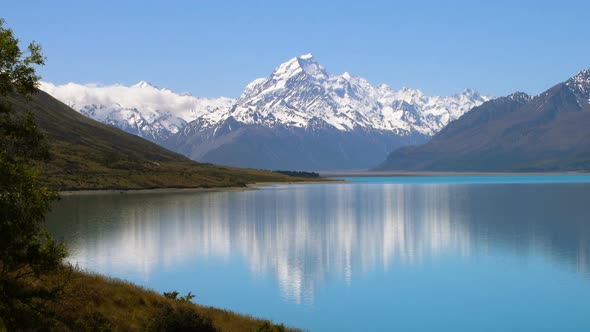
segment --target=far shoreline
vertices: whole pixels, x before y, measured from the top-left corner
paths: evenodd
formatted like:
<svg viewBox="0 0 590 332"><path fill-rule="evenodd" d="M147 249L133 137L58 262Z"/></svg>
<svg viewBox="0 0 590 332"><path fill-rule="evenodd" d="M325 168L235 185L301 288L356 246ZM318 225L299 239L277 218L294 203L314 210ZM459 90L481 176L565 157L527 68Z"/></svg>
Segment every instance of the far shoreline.
<svg viewBox="0 0 590 332"><path fill-rule="evenodd" d="M259 182L247 184L243 186L213 187L174 187L152 188L129 188L107 189L94 189L64 190L58 191L60 196L73 196L109 194L147 194L170 193L188 193L211 192L235 192L251 190L255 190L261 187L281 185L345 183L350 182L341 178L352 177L433 177L460 177L465 176L484 177L507 176L553 176L558 175L563 176L590 175L590 172L410 172L388 171L320 171L321 180L299 181L282 182L278 181L268 182Z"/></svg>
<svg viewBox="0 0 590 332"><path fill-rule="evenodd" d="M441 177L480 176L540 176L563 175L590 175L590 172L575 171L567 172L473 172L429 171L414 171L416 172L408 171L407 172L401 171L319 171L320 176L326 178L351 177Z"/></svg>
<svg viewBox="0 0 590 332"><path fill-rule="evenodd" d="M211 192L235 192L251 190L255 190L261 187L280 185L307 184L342 183L346 181L335 179L330 179L326 178L325 180L300 181L284 182L259 182L247 184L242 187L238 186L218 187L200 187L186 188L182 187L144 188L130 188L108 189L92 189L70 190L64 190L58 191L60 196L71 196L94 195L105 194L103 195L116 194L147 194L170 193L188 193Z"/></svg>

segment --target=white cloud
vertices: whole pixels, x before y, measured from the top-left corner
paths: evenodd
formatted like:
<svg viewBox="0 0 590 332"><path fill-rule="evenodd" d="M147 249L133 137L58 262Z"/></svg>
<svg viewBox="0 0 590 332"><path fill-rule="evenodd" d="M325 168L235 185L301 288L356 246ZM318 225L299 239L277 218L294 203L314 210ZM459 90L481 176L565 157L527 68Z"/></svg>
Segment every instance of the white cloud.
<svg viewBox="0 0 590 332"><path fill-rule="evenodd" d="M40 89L79 111L87 105L100 105L107 108L137 109L145 118L152 118L156 114L164 114L168 113L185 121L189 122L204 114L228 107L232 104L233 99L223 97L217 98L201 98L186 94L179 94L167 89L159 89L143 81L133 86L126 86L118 84L110 85L68 83L63 85L57 85L47 82L41 82Z"/></svg>

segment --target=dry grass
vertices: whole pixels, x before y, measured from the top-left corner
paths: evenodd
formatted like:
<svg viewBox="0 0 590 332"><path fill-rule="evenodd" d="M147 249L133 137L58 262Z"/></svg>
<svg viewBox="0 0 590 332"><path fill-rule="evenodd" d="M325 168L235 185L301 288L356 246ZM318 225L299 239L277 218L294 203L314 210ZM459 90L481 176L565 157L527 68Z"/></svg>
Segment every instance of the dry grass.
<svg viewBox="0 0 590 332"><path fill-rule="evenodd" d="M64 268L61 272L53 277L45 278L44 283L53 284L63 279L65 273L68 281L62 293L56 301L47 302L45 313L48 319L50 330L61 331L100 330L131 331L142 331L146 329L152 319L163 305L169 304L174 307L185 306L205 317L210 318L215 327L222 331L258 331L267 321L219 309L166 298L160 294L121 280L114 279L95 274L91 274L68 268ZM265 331L281 331L281 326L272 324ZM286 332L299 330L286 328Z"/></svg>

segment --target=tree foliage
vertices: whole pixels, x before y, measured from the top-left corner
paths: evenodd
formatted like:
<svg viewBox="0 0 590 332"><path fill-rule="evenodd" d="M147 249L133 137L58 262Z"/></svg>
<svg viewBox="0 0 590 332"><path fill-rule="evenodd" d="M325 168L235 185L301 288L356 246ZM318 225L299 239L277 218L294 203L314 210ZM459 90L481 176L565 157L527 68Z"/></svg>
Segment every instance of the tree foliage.
<svg viewBox="0 0 590 332"><path fill-rule="evenodd" d="M0 18L0 95L5 95L9 93L16 92L24 96L29 96L34 93L40 79L36 72L34 65L44 65L46 59L42 54L40 45L34 42L29 43L26 54L19 48L19 41L14 35L13 31L4 27L5 21Z"/></svg>
<svg viewBox="0 0 590 332"><path fill-rule="evenodd" d="M39 179L40 175L33 165L37 162L42 161L48 157L48 149L43 137L36 126L31 112L20 114L12 111L11 106L3 97L16 94L28 98L35 92L40 78L35 71L35 66L43 65L45 60L41 52L41 47L33 42L28 45L26 52L21 51L18 40L14 35L12 30L4 27L4 21L0 18L0 315L9 329L21 312L27 312L27 316L35 313L34 298L52 295L52 290L34 288L35 280L57 269L65 255L65 247L55 241L43 227L44 218L57 194L43 186Z"/></svg>

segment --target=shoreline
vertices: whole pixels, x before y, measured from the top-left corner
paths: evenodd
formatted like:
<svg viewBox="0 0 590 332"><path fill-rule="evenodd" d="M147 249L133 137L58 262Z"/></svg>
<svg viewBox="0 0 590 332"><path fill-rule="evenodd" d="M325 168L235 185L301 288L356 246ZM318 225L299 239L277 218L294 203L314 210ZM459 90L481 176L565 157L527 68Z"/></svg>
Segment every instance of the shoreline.
<svg viewBox="0 0 590 332"><path fill-rule="evenodd" d="M438 172L421 172L385 171L327 171L323 172L319 172L322 177L330 178L333 177L449 177L472 176L540 176L563 175L590 175L590 172L575 171L563 172L448 172L444 171Z"/></svg>
<svg viewBox="0 0 590 332"><path fill-rule="evenodd" d="M147 194L170 193L186 193L209 192L235 192L251 190L255 190L261 187L280 185L307 184L343 183L347 181L335 179L325 179L327 180L307 181L277 182L259 182L248 184L243 187L229 186L231 187L215 187L175 188L153 188L109 189L94 189L68 190L58 191L60 196L66 196L112 194Z"/></svg>

